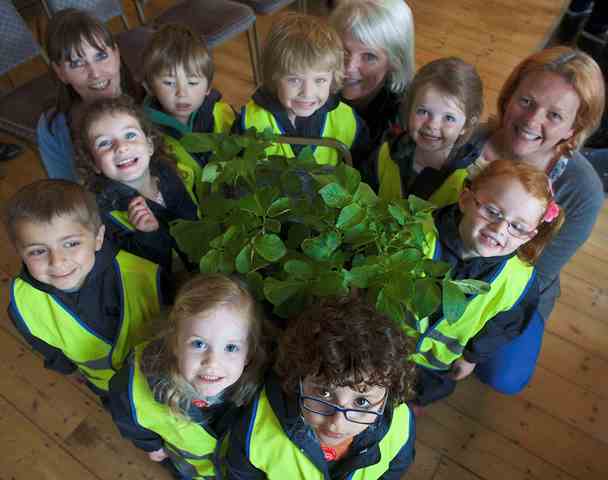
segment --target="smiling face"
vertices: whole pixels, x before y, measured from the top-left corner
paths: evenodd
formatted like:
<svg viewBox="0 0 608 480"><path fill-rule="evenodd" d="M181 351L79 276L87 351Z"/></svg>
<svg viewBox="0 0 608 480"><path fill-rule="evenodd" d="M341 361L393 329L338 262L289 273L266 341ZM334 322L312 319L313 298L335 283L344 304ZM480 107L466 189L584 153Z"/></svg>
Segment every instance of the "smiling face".
<svg viewBox="0 0 608 480"><path fill-rule="evenodd" d="M312 115L327 102L330 94L333 76L333 72L310 70L305 72L292 74L281 77L277 83L277 96L281 104L287 111L289 120L293 123L296 117L308 117Z"/></svg>
<svg viewBox="0 0 608 480"><path fill-rule="evenodd" d="M574 88L562 77L556 73L541 71L531 73L524 77L506 105L501 128L503 146L507 152L527 163L535 164L543 170L556 154L556 146L561 142L570 138L574 132L573 127L580 103L580 99Z"/></svg>
<svg viewBox="0 0 608 480"><path fill-rule="evenodd" d="M341 36L345 50L345 75L342 93L343 98L349 101L353 101L363 103L368 103L373 100L384 84L388 73L390 69L390 64L386 52L382 50L369 47L353 38L348 32Z"/></svg>
<svg viewBox="0 0 608 480"><path fill-rule="evenodd" d="M207 80L204 76L194 75L184 69L183 65L178 65L174 72L166 72L153 78L150 87L154 96L158 99L165 112L177 119L180 123L187 124L191 114L197 111L203 103L209 91L209 85Z"/></svg>
<svg viewBox="0 0 608 480"><path fill-rule="evenodd" d="M422 87L416 93L409 117L409 131L410 135L420 149L429 152L449 152L455 143L464 132L464 127L466 120L466 116L460 103L453 97L444 94L431 84Z"/></svg>
<svg viewBox="0 0 608 480"><path fill-rule="evenodd" d="M101 249L103 242L105 227L101 226L97 232L93 232L90 227L86 227L71 215L55 216L51 222L34 222L26 220L17 223L15 230L17 250L32 277L40 282L64 291L74 291L81 287L95 263L95 252Z"/></svg>
<svg viewBox="0 0 608 480"><path fill-rule="evenodd" d="M88 132L89 148L95 162L96 169L106 177L134 187L141 185L149 176L149 168L150 158L154 151L153 143L144 133L138 120L130 114L118 112L102 116L91 124Z"/></svg>
<svg viewBox="0 0 608 480"><path fill-rule="evenodd" d="M120 70L120 55L118 49L107 46L104 50L99 50L83 40L81 47L82 57L74 50L69 59L59 64L51 63L53 69L61 82L72 86L83 102L88 103L101 98L117 98L121 93Z"/></svg>
<svg viewBox="0 0 608 480"><path fill-rule="evenodd" d="M544 214L545 206L541 201L530 194L519 181L502 176L489 179L478 191L464 190L459 201L460 209L463 214L459 227L459 232L463 242L464 258L501 256L510 254L516 251L519 247L533 238L540 221ZM524 238L516 238L508 229L532 233ZM489 211L493 215L501 216L505 220L493 222L487 219ZM508 221L512 227L506 226ZM486 211L481 210L485 207Z"/></svg>
<svg viewBox="0 0 608 480"><path fill-rule="evenodd" d="M237 382L241 376L248 360L248 340L250 332L250 321L242 312L228 306L221 306L209 312L183 321L180 325L177 337L176 354L178 358L178 366L180 374L194 387L201 396L206 397L216 396Z"/></svg>
<svg viewBox="0 0 608 480"><path fill-rule="evenodd" d="M303 395L314 397L344 408L374 411L379 412L384 404L386 393L386 387L364 385L361 392L350 387L332 387L318 383L313 379L307 376L302 383L302 389ZM336 412L331 416L326 416L311 412L303 408L302 413L303 418L315 431L320 443L329 446L339 445L349 438L359 434L369 427L369 425L348 421L342 412Z"/></svg>

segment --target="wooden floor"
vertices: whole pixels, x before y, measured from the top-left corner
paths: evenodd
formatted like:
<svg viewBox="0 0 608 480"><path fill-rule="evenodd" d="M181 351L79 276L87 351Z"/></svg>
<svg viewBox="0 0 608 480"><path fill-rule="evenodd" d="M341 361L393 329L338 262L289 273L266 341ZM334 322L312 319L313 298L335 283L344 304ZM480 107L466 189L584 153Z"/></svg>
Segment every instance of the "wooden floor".
<svg viewBox="0 0 608 480"><path fill-rule="evenodd" d="M417 422L418 435L416 464L404 478L420 480L508 480L557 479L604 480L608 478L608 210L605 206L592 236L562 274L563 294L548 326L537 371L530 386L514 399L496 394L472 378L463 382L454 396L431 407ZM161 469L119 436L110 419L81 384L43 369L40 359L26 348L3 313L0 322L0 361L4 366L0 381L0 480L91 479L95 480L169 478ZM416 53L418 66L440 56L455 55L477 64L486 88L486 113L493 113L498 89L514 65L543 42L567 0L410 0L416 23ZM214 51L218 71L215 84L229 101L238 106L246 100L253 88L245 39L243 35ZM3 203L17 188L43 175L34 149L4 165L0 185L0 198ZM5 303L9 278L19 270L19 263L11 248L4 231L0 229L0 244L5 245L0 256L0 284ZM265 16L259 20L262 36L274 18ZM124 1L133 25L137 23L130 0ZM27 71L11 77L10 81L17 84L31 73ZM164 0L155 0L150 9L160 8ZM322 13L314 1L308 0L317 13Z"/></svg>

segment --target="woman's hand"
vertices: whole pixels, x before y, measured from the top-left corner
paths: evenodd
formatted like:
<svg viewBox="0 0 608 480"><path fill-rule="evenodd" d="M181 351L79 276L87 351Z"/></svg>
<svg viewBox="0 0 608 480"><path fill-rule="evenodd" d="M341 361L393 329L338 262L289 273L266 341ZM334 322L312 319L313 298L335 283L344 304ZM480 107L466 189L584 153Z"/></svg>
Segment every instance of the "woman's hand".
<svg viewBox="0 0 608 480"><path fill-rule="evenodd" d="M452 379L458 381L463 379L470 375L476 367L476 363L472 363L460 358L454 362L452 366L450 375Z"/></svg>
<svg viewBox="0 0 608 480"><path fill-rule="evenodd" d="M131 224L133 224L137 230L144 232L152 232L158 230L160 224L148 206L144 197L142 196L138 196L129 202L128 211L128 218Z"/></svg>
<svg viewBox="0 0 608 480"><path fill-rule="evenodd" d="M155 462L161 462L167 458L168 458L168 455L164 449L165 448L161 448L155 451L149 452L148 453L149 459Z"/></svg>

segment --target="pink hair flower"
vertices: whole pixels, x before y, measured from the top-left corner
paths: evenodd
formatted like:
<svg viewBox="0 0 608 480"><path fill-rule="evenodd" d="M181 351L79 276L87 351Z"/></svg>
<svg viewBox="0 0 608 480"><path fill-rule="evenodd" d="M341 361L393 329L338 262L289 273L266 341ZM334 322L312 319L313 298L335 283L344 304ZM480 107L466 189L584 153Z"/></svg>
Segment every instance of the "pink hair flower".
<svg viewBox="0 0 608 480"><path fill-rule="evenodd" d="M553 222L560 212L560 208L554 200L551 200L547 207L543 220L544 222L549 223Z"/></svg>

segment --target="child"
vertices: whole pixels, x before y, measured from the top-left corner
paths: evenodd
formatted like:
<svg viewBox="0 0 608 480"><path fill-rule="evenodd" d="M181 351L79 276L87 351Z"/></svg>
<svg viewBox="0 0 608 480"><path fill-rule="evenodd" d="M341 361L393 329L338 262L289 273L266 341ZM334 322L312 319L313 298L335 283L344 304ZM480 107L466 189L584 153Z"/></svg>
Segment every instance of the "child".
<svg viewBox="0 0 608 480"><path fill-rule="evenodd" d="M352 108L341 102L336 94L342 85L343 67L343 48L340 38L334 30L314 17L293 12L286 14L274 23L268 35L262 57L263 85L241 111L235 130L242 132L252 127L259 131L270 129L277 134L309 138L327 137L339 140L351 150L355 162L367 147L369 135L365 126ZM337 151L333 148L316 146L313 151L316 162L325 165L336 165L338 161ZM277 144L267 149L267 153L294 157L303 149L304 145Z"/></svg>
<svg viewBox="0 0 608 480"><path fill-rule="evenodd" d="M192 155L202 167L206 164L209 154L188 154L177 141L186 133L229 133L234 122L235 115L231 107L221 100L221 93L211 88L214 72L213 61L201 38L184 25L167 24L153 35L143 54L143 72L145 80L144 85L149 94L144 103L144 110L149 119L166 134L165 141L171 148L178 161L188 161Z"/></svg>
<svg viewBox="0 0 608 480"><path fill-rule="evenodd" d="M9 201L6 208L6 226L10 237L23 263L23 271L11 282L9 315L19 331L33 348L44 356L46 367L67 374L79 370L87 380L91 389L105 401L110 377L120 368L130 349L144 338L148 318L158 313L161 300L159 267L148 261L116 249L108 242L104 242L104 227L101 221L94 196L75 183L63 180L40 180L20 189Z"/></svg>
<svg viewBox="0 0 608 480"><path fill-rule="evenodd" d="M542 172L527 164L508 160L496 160L488 165L461 194L458 203L442 208L435 213L435 228L428 233L429 257L450 263L453 279L476 279L489 283L491 288L488 293L471 296L463 315L454 323L449 323L440 312L430 318L417 320L406 329L408 334L417 339L417 353L412 357L419 366L420 374L416 403L424 405L450 394L456 386L454 381L464 378L472 372L476 364L486 361L501 347L518 335L536 310L539 298L538 282L533 265L550 239L559 229L563 221L563 215L554 200L547 176Z"/></svg>
<svg viewBox="0 0 608 480"><path fill-rule="evenodd" d="M182 178L181 171L176 170L158 144L158 136L141 112L127 96L99 101L92 104L83 122L78 153L79 173L86 187L97 194L97 199L109 238L128 251L153 261L171 272L173 250L178 250L169 231L170 223L175 219L195 220L199 217L193 190L192 175Z"/></svg>
<svg viewBox="0 0 608 480"><path fill-rule="evenodd" d="M55 105L41 114L37 128L37 141L42 162L50 178L60 178L76 180L75 159L73 143L77 139L82 116L88 105L95 100L102 98L112 98L124 93L136 99L142 98L142 90L132 79L127 68L121 60L118 44L104 23L88 12L72 8L68 8L55 13L48 24L45 46L49 57L51 76L55 77L58 88Z"/></svg>
<svg viewBox="0 0 608 480"><path fill-rule="evenodd" d="M360 478L379 479L399 479L413 460L415 435L413 417L404 401L408 399L415 377L415 367L407 358L413 351L413 345L393 322L359 299L346 298L330 301L307 309L290 325L279 342L275 373L268 375L264 389L233 426L227 455L228 479L266 478L271 479L321 478L332 479Z"/></svg>
<svg viewBox="0 0 608 480"><path fill-rule="evenodd" d="M379 193L382 198L389 199L403 198L411 193L426 199L457 166L454 153L466 142L479 120L483 107L482 83L475 67L457 58L450 57L436 60L425 65L418 71L403 102L402 119L406 127L405 131L385 141L367 166L366 179Z"/></svg>
<svg viewBox="0 0 608 480"><path fill-rule="evenodd" d="M111 409L113 417L122 434L148 453L151 460L159 462L169 458L182 478L215 478L214 455L229 427L236 410L251 399L261 382L266 359L262 317L251 294L236 280L217 274L197 276L183 286L165 324L155 340L138 346L129 361L111 381Z"/></svg>

